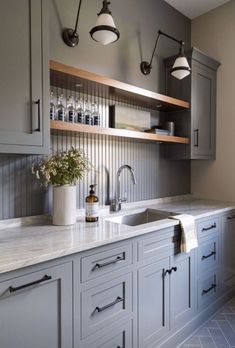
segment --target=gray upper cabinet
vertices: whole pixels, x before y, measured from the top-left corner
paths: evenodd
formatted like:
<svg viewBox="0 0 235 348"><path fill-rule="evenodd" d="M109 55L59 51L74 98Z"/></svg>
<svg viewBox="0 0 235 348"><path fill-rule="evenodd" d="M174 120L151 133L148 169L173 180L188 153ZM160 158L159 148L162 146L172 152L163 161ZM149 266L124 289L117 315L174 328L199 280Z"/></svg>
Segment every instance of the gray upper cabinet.
<svg viewBox="0 0 235 348"><path fill-rule="evenodd" d="M13 153L38 154L47 152L49 145L49 118L48 114L49 106L49 90L48 47L48 4L47 0L1 0L0 43L1 58L0 73L1 77L0 92L0 153Z"/></svg>
<svg viewBox="0 0 235 348"><path fill-rule="evenodd" d="M189 136L191 140L190 144L182 147L175 145L169 148L169 157L177 159L215 159L216 155L216 74L220 63L207 56L196 48L192 48L187 54L187 57L192 70L190 76L182 80L178 80L171 76L170 71L173 61L173 57L165 60L166 72L166 92L169 96L180 98L187 101L191 104L190 110L174 113L168 115L169 120L175 122L176 135L183 136Z"/></svg>
<svg viewBox="0 0 235 348"><path fill-rule="evenodd" d="M66 263L58 266L55 266L31 273L25 274L0 282L0 344L1 348L11 348L15 347L20 348L72 348L72 263Z"/></svg>

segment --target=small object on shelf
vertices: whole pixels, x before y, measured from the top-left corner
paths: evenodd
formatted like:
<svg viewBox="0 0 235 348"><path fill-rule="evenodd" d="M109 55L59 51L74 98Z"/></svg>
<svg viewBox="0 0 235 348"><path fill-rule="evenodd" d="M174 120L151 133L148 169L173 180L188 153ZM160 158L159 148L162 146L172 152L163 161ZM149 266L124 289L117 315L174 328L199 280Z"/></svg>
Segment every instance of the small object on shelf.
<svg viewBox="0 0 235 348"><path fill-rule="evenodd" d="M85 124L85 116L83 106L83 102L80 98L79 100L76 100L76 105L77 121L78 123Z"/></svg>
<svg viewBox="0 0 235 348"><path fill-rule="evenodd" d="M90 185L90 192L89 196L86 197L85 206L85 216L86 222L97 222L99 218L98 210L99 204L99 200L97 196L95 195L94 186L96 186L97 185L94 184Z"/></svg>
<svg viewBox="0 0 235 348"><path fill-rule="evenodd" d="M169 135L174 136L175 132L175 126L174 122L171 121L167 121L164 126L165 126L165 128L169 131Z"/></svg>
<svg viewBox="0 0 235 348"><path fill-rule="evenodd" d="M93 103L92 106L92 110L93 124L96 126L100 126L100 116L97 103Z"/></svg>
<svg viewBox="0 0 235 348"><path fill-rule="evenodd" d="M51 120L55 120L56 118L56 110L54 102L54 94L52 90L50 93L50 118Z"/></svg>
<svg viewBox="0 0 235 348"><path fill-rule="evenodd" d="M121 106L117 105L112 105L109 109L109 124L110 128L126 129L130 130L139 131L144 131L145 129L149 129L151 124L151 116L150 112L142 110L131 108Z"/></svg>
<svg viewBox="0 0 235 348"><path fill-rule="evenodd" d="M58 98L57 113L57 118L59 121L63 121L64 123L65 119L65 108L63 100L63 94L61 94Z"/></svg>
<svg viewBox="0 0 235 348"><path fill-rule="evenodd" d="M85 103L85 124L88 125L93 125L94 123L93 117L91 112L90 105L90 104L87 100Z"/></svg>
<svg viewBox="0 0 235 348"><path fill-rule="evenodd" d="M73 123L77 122L76 121L76 117L74 105L74 98L73 96L69 96L67 106L67 121Z"/></svg>
<svg viewBox="0 0 235 348"><path fill-rule="evenodd" d="M163 129L158 126L155 126L153 127L144 131L147 133L151 133L156 134L166 135L169 136L170 135L170 131L166 129Z"/></svg>

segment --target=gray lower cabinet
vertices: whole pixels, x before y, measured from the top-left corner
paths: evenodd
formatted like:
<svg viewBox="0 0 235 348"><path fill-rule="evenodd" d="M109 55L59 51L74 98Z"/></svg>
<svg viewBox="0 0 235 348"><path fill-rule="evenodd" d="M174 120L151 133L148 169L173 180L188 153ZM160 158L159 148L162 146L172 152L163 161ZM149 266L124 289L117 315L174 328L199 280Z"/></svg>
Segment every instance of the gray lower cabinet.
<svg viewBox="0 0 235 348"><path fill-rule="evenodd" d="M164 259L139 269L138 274L138 324L139 348L151 347L155 342L157 348L157 342L169 333L169 290L169 275L166 273L170 266L169 257Z"/></svg>
<svg viewBox="0 0 235 348"><path fill-rule="evenodd" d="M139 348L151 347L159 341L172 331L183 326L189 320L192 318L195 310L195 257L194 252L187 254L178 254L168 257L139 269L138 284L138 303L139 319L138 323L139 341Z"/></svg>
<svg viewBox="0 0 235 348"><path fill-rule="evenodd" d="M72 348L72 263L66 263L58 266L42 269L42 270L8 279L0 283L0 344L1 348L63 348Z"/></svg>
<svg viewBox="0 0 235 348"><path fill-rule="evenodd" d="M224 290L228 290L235 287L235 254L234 250L235 242L235 211L232 211L232 212L225 215L222 219L223 232L222 241L222 283Z"/></svg>
<svg viewBox="0 0 235 348"><path fill-rule="evenodd" d="M45 153L49 148L49 102L48 98L49 92L48 28L49 24L48 17L48 0L1 0L0 43L1 58L0 73L2 83L0 85L0 153L13 153L36 154Z"/></svg>
<svg viewBox="0 0 235 348"><path fill-rule="evenodd" d="M191 74L183 80L178 80L171 76L170 70L174 61L174 56L165 60L166 74L166 91L167 95L188 101L191 105L191 109L183 112L173 112L168 115L168 120L174 122L176 135L181 136L190 137L191 140L190 145L181 146L175 145L169 147L168 156L175 159L215 159L216 155L215 137L216 133L216 77L218 68L220 63L204 54L196 48L192 48L189 52L186 53L191 69Z"/></svg>
<svg viewBox="0 0 235 348"><path fill-rule="evenodd" d="M157 231L65 257L57 261L53 261L0 275L0 348L7 348L134 348L168 348L177 346L234 294L235 284L235 211L231 211L223 215L215 215L196 221L199 247L188 253L179 253L179 242L180 232L178 226Z"/></svg>
<svg viewBox="0 0 235 348"><path fill-rule="evenodd" d="M195 249L189 253L178 254L171 257L170 290L170 329L176 329L182 327L188 321L192 318L195 310Z"/></svg>

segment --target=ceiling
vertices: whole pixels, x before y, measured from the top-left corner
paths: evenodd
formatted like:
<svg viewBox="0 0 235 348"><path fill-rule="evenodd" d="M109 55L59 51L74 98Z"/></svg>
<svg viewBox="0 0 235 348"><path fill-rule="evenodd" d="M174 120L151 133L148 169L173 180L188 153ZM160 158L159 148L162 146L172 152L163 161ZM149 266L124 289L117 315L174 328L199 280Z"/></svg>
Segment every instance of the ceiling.
<svg viewBox="0 0 235 348"><path fill-rule="evenodd" d="M217 7L222 5L231 0L165 0L165 1L187 17L191 19L192 19L201 15Z"/></svg>

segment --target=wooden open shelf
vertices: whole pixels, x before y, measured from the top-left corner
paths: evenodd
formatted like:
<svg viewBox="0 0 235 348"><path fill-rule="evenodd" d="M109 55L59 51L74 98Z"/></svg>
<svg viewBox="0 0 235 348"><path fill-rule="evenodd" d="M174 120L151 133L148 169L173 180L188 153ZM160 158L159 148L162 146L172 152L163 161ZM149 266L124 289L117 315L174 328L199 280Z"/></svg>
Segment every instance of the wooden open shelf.
<svg viewBox="0 0 235 348"><path fill-rule="evenodd" d="M50 61L50 75L51 85L57 87L77 91L95 96L112 100L119 100L150 109L162 111L177 111L187 109L190 107L189 103L181 100L177 99L153 92L102 76L69 66L63 64L55 61Z"/></svg>
<svg viewBox="0 0 235 348"><path fill-rule="evenodd" d="M128 130L120 129L108 128L78 124L74 124L67 122L55 121L51 121L51 130L64 131L75 132L80 133L95 134L112 136L119 137L124 137L138 139L148 141L174 143L189 144L189 139L184 137L170 136L153 134Z"/></svg>

